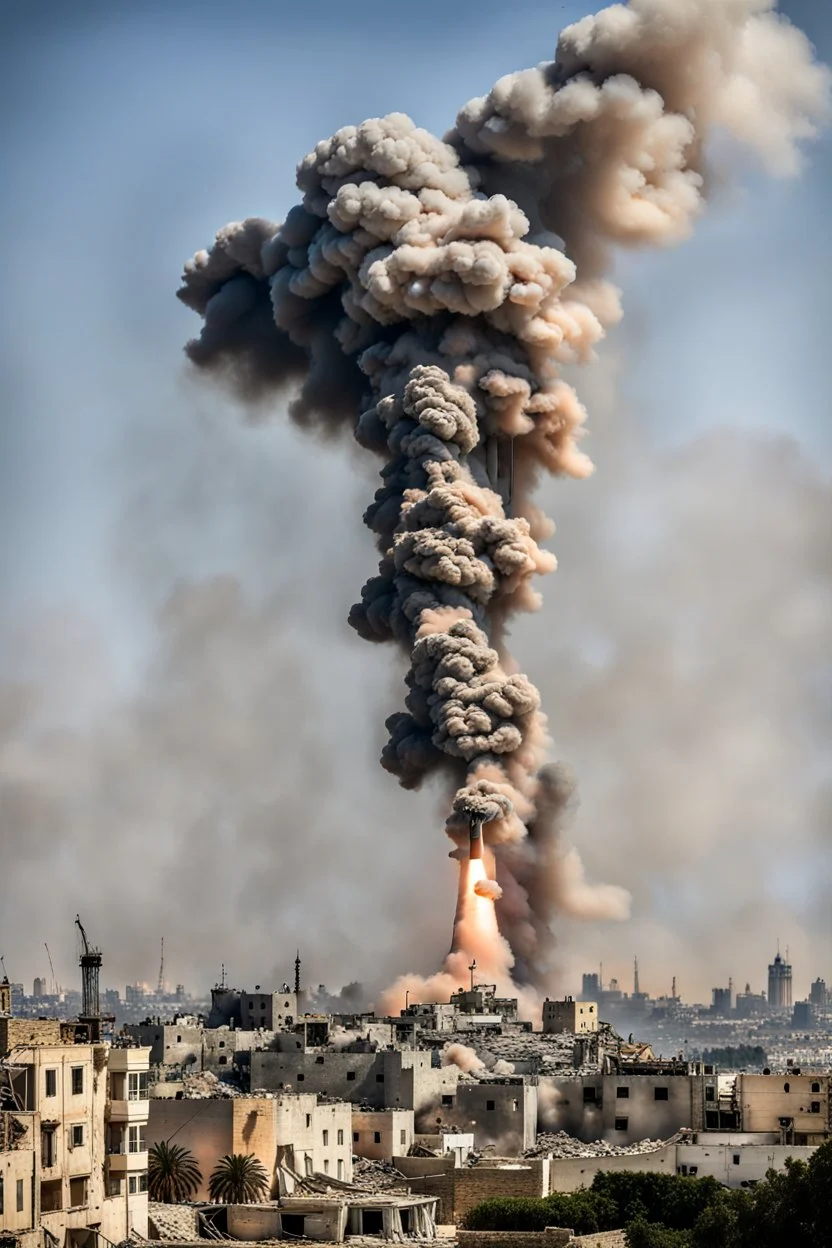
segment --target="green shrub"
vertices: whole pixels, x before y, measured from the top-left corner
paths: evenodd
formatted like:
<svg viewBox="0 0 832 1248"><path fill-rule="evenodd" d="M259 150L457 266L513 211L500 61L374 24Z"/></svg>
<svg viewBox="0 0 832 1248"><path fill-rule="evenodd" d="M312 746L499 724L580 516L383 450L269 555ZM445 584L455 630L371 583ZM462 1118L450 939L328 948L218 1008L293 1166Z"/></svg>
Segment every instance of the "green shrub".
<svg viewBox="0 0 832 1248"><path fill-rule="evenodd" d="M550 1226L571 1228L578 1234L589 1234L618 1227L616 1204L604 1196L584 1189L568 1194L556 1193L544 1198L496 1198L484 1201L471 1209L464 1217L462 1224L465 1229L492 1231L541 1231Z"/></svg>
<svg viewBox="0 0 832 1248"><path fill-rule="evenodd" d="M660 1224L650 1223L640 1218L628 1226L626 1232L626 1241L629 1248L690 1248L691 1240L688 1232L670 1229Z"/></svg>
<svg viewBox="0 0 832 1248"><path fill-rule="evenodd" d="M692 1229L700 1215L710 1206L720 1201L723 1190L715 1179L709 1177L700 1179L658 1173L601 1171L595 1175L591 1191L607 1198L615 1204L618 1218L617 1225L626 1227L639 1220L649 1224L661 1224L671 1229L686 1231Z"/></svg>

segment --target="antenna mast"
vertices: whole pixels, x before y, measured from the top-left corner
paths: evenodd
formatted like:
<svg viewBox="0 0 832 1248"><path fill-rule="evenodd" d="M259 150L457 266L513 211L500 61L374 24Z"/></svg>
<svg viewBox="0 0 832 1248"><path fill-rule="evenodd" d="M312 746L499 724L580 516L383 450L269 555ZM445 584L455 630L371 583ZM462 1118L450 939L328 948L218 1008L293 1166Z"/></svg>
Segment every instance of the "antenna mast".
<svg viewBox="0 0 832 1248"><path fill-rule="evenodd" d="M162 935L161 940L161 952L157 986L157 996L161 997L164 993L164 938Z"/></svg>
<svg viewBox="0 0 832 1248"><path fill-rule="evenodd" d="M100 950L91 946L88 940L87 935L78 915L76 915L76 925L80 932L83 945L83 951L80 958L80 964L82 972L82 1013L81 1017L85 1020L100 1020L99 980L102 957Z"/></svg>

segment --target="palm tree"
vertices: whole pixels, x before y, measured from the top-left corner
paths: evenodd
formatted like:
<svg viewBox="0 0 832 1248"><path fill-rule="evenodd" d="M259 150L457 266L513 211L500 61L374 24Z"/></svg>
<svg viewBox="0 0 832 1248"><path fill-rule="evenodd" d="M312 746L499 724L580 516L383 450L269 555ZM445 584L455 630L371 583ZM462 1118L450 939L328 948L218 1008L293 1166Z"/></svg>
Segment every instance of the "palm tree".
<svg viewBox="0 0 832 1248"><path fill-rule="evenodd" d="M149 1150L148 1163L148 1191L151 1200L166 1203L177 1203L186 1201L194 1195L202 1180L201 1171L192 1153L186 1148L162 1141L153 1145Z"/></svg>
<svg viewBox="0 0 832 1248"><path fill-rule="evenodd" d="M209 1182L209 1192L213 1201L231 1204L242 1204L253 1203L267 1197L269 1186L267 1172L255 1155L231 1154L224 1157L219 1161L212 1173Z"/></svg>

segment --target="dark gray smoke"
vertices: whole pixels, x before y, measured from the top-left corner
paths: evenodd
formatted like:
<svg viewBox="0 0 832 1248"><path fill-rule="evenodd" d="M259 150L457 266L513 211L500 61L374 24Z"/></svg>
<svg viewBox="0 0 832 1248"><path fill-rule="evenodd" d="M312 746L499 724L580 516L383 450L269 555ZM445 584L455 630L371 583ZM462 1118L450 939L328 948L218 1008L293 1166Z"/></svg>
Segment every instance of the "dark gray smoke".
<svg viewBox="0 0 832 1248"><path fill-rule="evenodd" d="M448 833L458 840L458 815L491 794L500 814L486 826L498 860L501 928L528 983L544 983L549 969L551 907L606 918L627 912L621 889L590 890L578 864L557 858L554 831L569 794L542 769L549 744L537 694L502 646L505 622L513 612L538 605L529 581L554 565L538 545L552 527L528 496L541 472L586 477L592 466L577 444L585 412L558 370L588 359L620 312L619 294L606 280L610 251L616 245L664 244L686 238L704 204L703 145L716 126L760 152L777 173L795 171L799 141L812 135L827 106L828 78L802 34L774 15L767 0L632 0L564 31L553 63L502 79L485 98L468 103L444 142L397 114L344 128L300 162L296 181L304 197L280 227L256 218L227 228L187 266L181 298L204 317L203 335L187 347L194 364L222 373L245 399L291 389L294 418L330 428L349 421L360 443L383 458L382 485L365 517L382 553L378 572L349 618L371 640L396 639L410 655L406 711L392 716L382 762L409 788L441 769L458 789ZM494 445L514 461L510 499L498 481Z"/></svg>

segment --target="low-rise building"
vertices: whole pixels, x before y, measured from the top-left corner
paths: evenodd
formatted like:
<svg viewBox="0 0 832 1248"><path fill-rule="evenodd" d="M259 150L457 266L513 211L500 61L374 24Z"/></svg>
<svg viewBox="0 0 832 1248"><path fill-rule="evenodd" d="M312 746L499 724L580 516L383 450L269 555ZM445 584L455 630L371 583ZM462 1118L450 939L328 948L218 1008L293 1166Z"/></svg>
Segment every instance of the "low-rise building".
<svg viewBox="0 0 832 1248"><path fill-rule="evenodd" d="M550 1034L570 1033L577 1035L598 1032L598 1008L596 1003L591 1001L576 1001L571 997L567 997L563 1000L551 1000L547 998L543 1003L542 1020L543 1033Z"/></svg>
<svg viewBox="0 0 832 1248"><path fill-rule="evenodd" d="M407 1155L414 1141L414 1114L412 1109L352 1110L352 1147L354 1155L370 1159L391 1161L395 1155Z"/></svg>

